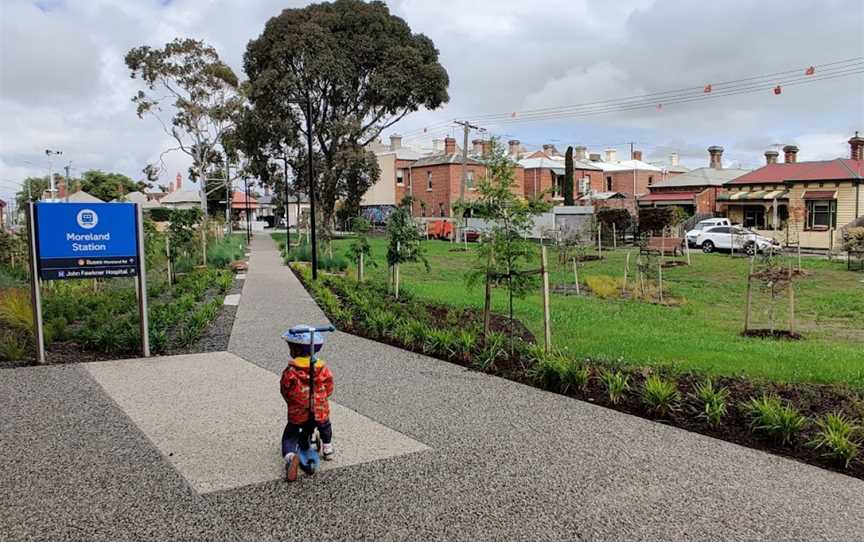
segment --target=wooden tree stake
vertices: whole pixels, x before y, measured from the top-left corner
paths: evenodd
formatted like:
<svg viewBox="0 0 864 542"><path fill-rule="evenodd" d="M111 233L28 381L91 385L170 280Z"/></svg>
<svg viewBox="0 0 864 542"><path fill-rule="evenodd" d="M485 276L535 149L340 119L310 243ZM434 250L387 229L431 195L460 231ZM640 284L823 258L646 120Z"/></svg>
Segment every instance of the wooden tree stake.
<svg viewBox="0 0 864 542"><path fill-rule="evenodd" d="M364 280L364 253L360 252L359 256L358 271L358 282L363 282Z"/></svg>
<svg viewBox="0 0 864 542"><path fill-rule="evenodd" d="M627 285L629 266L629 261L631 253L629 250L626 255L625 261L624 274L622 290L622 298L626 293L627 289Z"/></svg>
<svg viewBox="0 0 864 542"><path fill-rule="evenodd" d="M551 350L551 324L550 307L549 284L549 280L547 256L546 246L541 246L541 268L543 283L543 296L544 326L545 350L548 354Z"/></svg>
<svg viewBox="0 0 864 542"><path fill-rule="evenodd" d="M617 232L616 225L613 221L612 225L613 239L613 249L617 249Z"/></svg>
<svg viewBox="0 0 864 542"><path fill-rule="evenodd" d="M788 284L789 292L789 328L790 334L794 334L796 325L795 320L795 302L794 289L792 269L790 267L789 272L789 286Z"/></svg>
<svg viewBox="0 0 864 542"><path fill-rule="evenodd" d="M575 257L573 259L573 267L574 277L576 292L577 295L580 295L580 286L579 282L578 273L577 261Z"/></svg>
<svg viewBox="0 0 864 542"><path fill-rule="evenodd" d="M746 296L745 316L744 331L745 333L749 331L750 327L750 319L752 300L752 275L755 258L751 257L750 267L748 273L747 279Z"/></svg>

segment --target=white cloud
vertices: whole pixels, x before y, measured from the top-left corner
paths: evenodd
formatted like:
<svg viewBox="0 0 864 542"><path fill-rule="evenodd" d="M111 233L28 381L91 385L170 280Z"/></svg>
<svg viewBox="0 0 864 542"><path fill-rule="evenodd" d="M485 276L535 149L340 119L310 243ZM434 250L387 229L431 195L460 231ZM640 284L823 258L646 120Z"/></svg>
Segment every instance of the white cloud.
<svg viewBox="0 0 864 542"><path fill-rule="evenodd" d="M536 3L522 0L392 0L391 10L434 40L451 80L451 102L437 112L420 112L404 120L394 131L429 137L456 134L445 122L457 117L471 119L481 114L572 104L698 85L862 55L860 30L864 24L864 5L858 0L789 0L692 2L685 0L544 0ZM138 120L130 100L138 82L131 80L122 58L130 48L143 44L158 46L180 35L210 42L239 74L247 41L258 36L269 18L302 2L274 0L176 0L165 5L157 0L59 0L42 9L30 0L3 0L0 6L0 142L0 180L46 172L44 148L59 148L78 171L93 168L120 171L134 178L172 144L153 119ZM724 98L682 106L556 122L497 126L493 132L537 144L547 141L605 143L636 141L650 159L662 159L675 149L689 165L704 165L707 145L724 145L728 161L761 164L763 151L771 144L798 143L801 159L847 156L846 140L855 129L864 130L864 76L786 89L780 98L768 93ZM189 159L180 153L167 154L164 182L187 170ZM443 128L423 134L422 127L443 123Z"/></svg>

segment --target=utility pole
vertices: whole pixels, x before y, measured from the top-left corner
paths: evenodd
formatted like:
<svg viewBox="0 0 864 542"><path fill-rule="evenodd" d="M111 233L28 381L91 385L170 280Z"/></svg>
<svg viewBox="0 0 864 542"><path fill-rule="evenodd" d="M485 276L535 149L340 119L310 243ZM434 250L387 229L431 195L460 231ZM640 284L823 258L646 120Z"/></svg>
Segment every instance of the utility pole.
<svg viewBox="0 0 864 542"><path fill-rule="evenodd" d="M62 151L47 149L46 148L45 153L48 158L49 191L51 194L51 201L54 202L56 201L56 188L55 181L53 176L52 167L52 156L57 155L62 155Z"/></svg>
<svg viewBox="0 0 864 542"><path fill-rule="evenodd" d="M467 121L456 121L454 123L463 127L463 138L462 159L461 172L460 195L460 200L464 205L465 199L465 193L467 181L467 160L468 150L469 134L471 129L480 130L478 126L473 125ZM463 213L463 223L465 218ZM462 233L464 236L464 227Z"/></svg>

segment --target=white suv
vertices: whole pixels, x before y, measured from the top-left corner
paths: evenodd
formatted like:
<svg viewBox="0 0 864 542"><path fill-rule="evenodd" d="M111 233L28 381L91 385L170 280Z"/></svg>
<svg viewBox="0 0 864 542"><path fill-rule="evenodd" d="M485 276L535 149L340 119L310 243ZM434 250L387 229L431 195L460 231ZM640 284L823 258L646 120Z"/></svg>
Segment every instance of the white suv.
<svg viewBox="0 0 864 542"><path fill-rule="evenodd" d="M762 236L739 226L714 226L701 231L696 238L695 245L702 248L703 252L708 253L718 249L729 250L734 249L752 255L757 252L762 252L778 250L780 246L776 240Z"/></svg>
<svg viewBox="0 0 864 542"><path fill-rule="evenodd" d="M699 233L708 228L718 226L731 226L731 223L728 218L712 218L703 220L697 223L692 230L687 231L685 235L686 241L690 247L699 246L695 243Z"/></svg>

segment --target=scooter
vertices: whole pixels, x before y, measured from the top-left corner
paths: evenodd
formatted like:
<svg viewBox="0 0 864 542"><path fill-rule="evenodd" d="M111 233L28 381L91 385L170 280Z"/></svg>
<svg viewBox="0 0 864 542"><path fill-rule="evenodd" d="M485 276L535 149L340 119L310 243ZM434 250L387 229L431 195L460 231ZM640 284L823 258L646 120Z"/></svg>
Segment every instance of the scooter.
<svg viewBox="0 0 864 542"><path fill-rule="evenodd" d="M310 344L309 385L309 426L313 428L299 444L298 449L299 466L306 474L314 474L320 466L320 459L321 441L315 426L314 391L315 387L314 382L315 371L314 369L317 358L314 341L315 333L321 333L332 332L336 330L333 325L309 328Z"/></svg>

